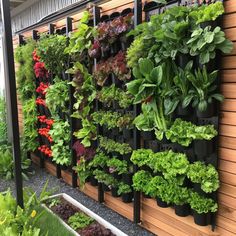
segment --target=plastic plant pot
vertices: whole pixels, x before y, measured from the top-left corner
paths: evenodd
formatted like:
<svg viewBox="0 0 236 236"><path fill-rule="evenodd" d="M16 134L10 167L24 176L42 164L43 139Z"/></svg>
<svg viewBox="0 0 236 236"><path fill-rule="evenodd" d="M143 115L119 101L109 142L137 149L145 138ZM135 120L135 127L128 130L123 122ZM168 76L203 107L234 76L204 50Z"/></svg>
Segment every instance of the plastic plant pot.
<svg viewBox="0 0 236 236"><path fill-rule="evenodd" d="M177 112L176 110L177 116L191 116L193 111L191 107L189 106L185 108L184 109L180 103L177 108Z"/></svg>
<svg viewBox="0 0 236 236"><path fill-rule="evenodd" d="M157 197L156 200L158 206L162 208L168 208L170 205L167 203L163 201L162 200L161 198Z"/></svg>
<svg viewBox="0 0 236 236"><path fill-rule="evenodd" d="M154 137L154 132L152 131L142 131L141 133L141 137L142 136L144 140L152 140L156 137Z"/></svg>
<svg viewBox="0 0 236 236"><path fill-rule="evenodd" d="M149 142L148 140L148 145L150 149L154 152L158 152L160 149L160 143L156 140L150 140Z"/></svg>
<svg viewBox="0 0 236 236"><path fill-rule="evenodd" d="M123 137L128 140L132 138L133 134L132 130L126 128L124 129L123 130Z"/></svg>
<svg viewBox="0 0 236 236"><path fill-rule="evenodd" d="M174 206L175 210L175 214L181 217L185 217L189 215L190 215L190 208L189 204L184 204L182 205L176 205Z"/></svg>
<svg viewBox="0 0 236 236"><path fill-rule="evenodd" d="M184 69L190 60L189 56L186 54L179 54L177 57L177 62L178 66L182 68L183 69Z"/></svg>
<svg viewBox="0 0 236 236"><path fill-rule="evenodd" d="M103 183L102 186L103 191L107 192L111 190L110 189L107 185Z"/></svg>
<svg viewBox="0 0 236 236"><path fill-rule="evenodd" d="M199 111L197 108L196 114L198 118L206 118L213 117L215 114L216 108L216 104L217 103L213 102L209 104L208 103L207 109L204 111Z"/></svg>
<svg viewBox="0 0 236 236"><path fill-rule="evenodd" d="M122 196L122 201L125 203L131 203L133 198L133 193L123 193Z"/></svg>
<svg viewBox="0 0 236 236"><path fill-rule="evenodd" d="M112 187L111 190L112 196L115 197L119 197L118 192L117 194L118 188Z"/></svg>
<svg viewBox="0 0 236 236"><path fill-rule="evenodd" d="M97 178L96 180L92 175L90 178L90 184L93 186L97 186L98 184Z"/></svg>
<svg viewBox="0 0 236 236"><path fill-rule="evenodd" d="M213 153L214 151L214 139L210 140L194 140L194 152L196 156L196 159L202 161L204 161L206 157Z"/></svg>
<svg viewBox="0 0 236 236"><path fill-rule="evenodd" d="M200 214L193 210L193 215L195 224L202 226L207 226L208 224L208 213L204 213Z"/></svg>

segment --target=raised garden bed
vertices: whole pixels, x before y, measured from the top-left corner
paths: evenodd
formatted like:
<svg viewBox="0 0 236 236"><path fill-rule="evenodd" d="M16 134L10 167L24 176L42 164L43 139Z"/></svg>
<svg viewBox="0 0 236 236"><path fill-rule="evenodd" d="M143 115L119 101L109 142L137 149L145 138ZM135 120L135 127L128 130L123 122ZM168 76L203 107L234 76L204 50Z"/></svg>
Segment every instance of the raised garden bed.
<svg viewBox="0 0 236 236"><path fill-rule="evenodd" d="M53 196L48 200L44 206L46 209L56 215L64 226L71 231L74 235L87 236L116 236L114 235L121 236L127 236L127 235L99 216L75 200L67 194L63 193L64 194L58 194Z"/></svg>

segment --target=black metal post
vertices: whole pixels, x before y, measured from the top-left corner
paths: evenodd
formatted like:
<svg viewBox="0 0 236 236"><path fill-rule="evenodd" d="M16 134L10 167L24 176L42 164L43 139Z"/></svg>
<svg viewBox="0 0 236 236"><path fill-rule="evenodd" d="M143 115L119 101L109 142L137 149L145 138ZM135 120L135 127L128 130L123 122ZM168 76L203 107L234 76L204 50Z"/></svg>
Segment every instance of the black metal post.
<svg viewBox="0 0 236 236"><path fill-rule="evenodd" d="M74 88L71 84L69 87L69 111L70 115L69 119L71 132L70 134L71 138L70 146L71 152L71 164L72 166L76 166L77 159L75 151L72 148L72 147L76 140L73 134L76 128L76 122L75 118L70 117L73 113L73 107L75 102L74 93ZM66 36L68 37L70 32L72 32L73 26L73 19L69 17L67 17L66 20ZM77 187L77 174L72 168L72 187L75 188ZM71 82L72 78L70 75L71 74L66 74L67 78L68 81ZM70 61L69 60L68 63L68 67L70 63Z"/></svg>
<svg viewBox="0 0 236 236"><path fill-rule="evenodd" d="M134 191L134 195L133 218L134 223L136 223L136 224L140 223L140 211L141 207L140 196L140 192L136 191ZM134 0L134 27L135 27L141 23L142 23L142 0ZM135 127L134 132L134 149L136 149L140 148L140 131L138 131ZM134 116L137 117L140 113L141 108L140 105L134 105ZM138 168L135 164L134 167L134 173L138 171Z"/></svg>
<svg viewBox="0 0 236 236"><path fill-rule="evenodd" d="M93 22L94 28L100 21L100 17L101 19L100 12L100 8L96 6L93 6L92 12L93 14ZM99 203L103 203L104 201L104 191L102 187L102 183L98 183L98 201ZM95 105L96 106L95 109L97 111L101 110L100 109L99 105L99 101L97 99ZM97 135L101 134L101 129L98 125L97 128ZM95 58L94 61L94 71L96 68L97 61ZM96 143L99 145L99 142Z"/></svg>
<svg viewBox="0 0 236 236"><path fill-rule="evenodd" d="M16 196L17 202L18 205L23 208L24 207L23 198L23 189L22 176L21 161L20 144L19 129L18 116L17 103L16 82L15 75L14 56L13 52L12 33L11 22L10 9L10 5L9 0L1 0L1 11L3 27L4 50L5 54L4 54L6 73L5 77L6 89L9 101L7 109L9 109L10 113L10 119L12 127L12 134L13 140L11 140L13 145L13 151L15 171Z"/></svg>
<svg viewBox="0 0 236 236"><path fill-rule="evenodd" d="M53 34L54 34L55 30L55 25L53 24L49 24L48 27L49 31L48 31L50 35Z"/></svg>

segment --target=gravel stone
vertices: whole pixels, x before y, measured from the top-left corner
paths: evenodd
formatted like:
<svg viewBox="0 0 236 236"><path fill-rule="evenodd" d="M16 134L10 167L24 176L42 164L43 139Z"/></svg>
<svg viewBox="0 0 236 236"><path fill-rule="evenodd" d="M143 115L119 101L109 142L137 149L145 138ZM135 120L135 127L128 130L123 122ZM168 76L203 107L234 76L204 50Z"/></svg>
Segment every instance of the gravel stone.
<svg viewBox="0 0 236 236"><path fill-rule="evenodd" d="M30 176L29 180L23 182L24 187L30 187L35 191L39 193L45 184L47 180L49 181L48 185L48 189L55 189L55 193L65 193L69 195L94 212L118 228L128 235L131 236L153 236L153 234L136 225L129 220L123 217L109 208L102 204L100 204L83 193L78 190L80 189L75 189L53 176L52 176L42 169L34 165L32 166L35 171L35 175ZM15 185L13 180L9 181L0 179L0 192L5 191L10 188L15 192Z"/></svg>

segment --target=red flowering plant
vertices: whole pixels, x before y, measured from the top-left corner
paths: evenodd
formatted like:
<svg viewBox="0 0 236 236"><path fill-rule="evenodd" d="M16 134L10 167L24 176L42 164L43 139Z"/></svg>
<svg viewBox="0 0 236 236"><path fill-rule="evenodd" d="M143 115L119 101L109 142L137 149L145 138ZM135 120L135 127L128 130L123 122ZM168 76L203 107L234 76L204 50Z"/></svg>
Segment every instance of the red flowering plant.
<svg viewBox="0 0 236 236"><path fill-rule="evenodd" d="M49 74L45 67L45 64L42 62L40 62L40 57L37 55L36 48L33 52L33 59L35 63L34 68L34 70L36 78L49 78Z"/></svg>
<svg viewBox="0 0 236 236"><path fill-rule="evenodd" d="M36 104L38 105L42 105L42 106L46 107L45 99L43 99L39 97L36 99Z"/></svg>
<svg viewBox="0 0 236 236"><path fill-rule="evenodd" d="M48 147L45 145L41 145L43 146L38 147L38 150L45 154L46 156L51 157L52 157L52 150Z"/></svg>
<svg viewBox="0 0 236 236"><path fill-rule="evenodd" d="M37 87L36 92L44 96L45 96L47 88L50 86L48 85L50 84L46 83L41 82L39 86Z"/></svg>
<svg viewBox="0 0 236 236"><path fill-rule="evenodd" d="M42 136L46 137L50 143L54 141L53 140L49 133L50 129L51 128L46 127L48 128L40 128L38 129L38 133Z"/></svg>
<svg viewBox="0 0 236 236"><path fill-rule="evenodd" d="M52 126L54 122L54 120L50 119L46 119L48 118L44 115L40 116L38 116L38 119L40 123L45 124L48 129L50 129Z"/></svg>

